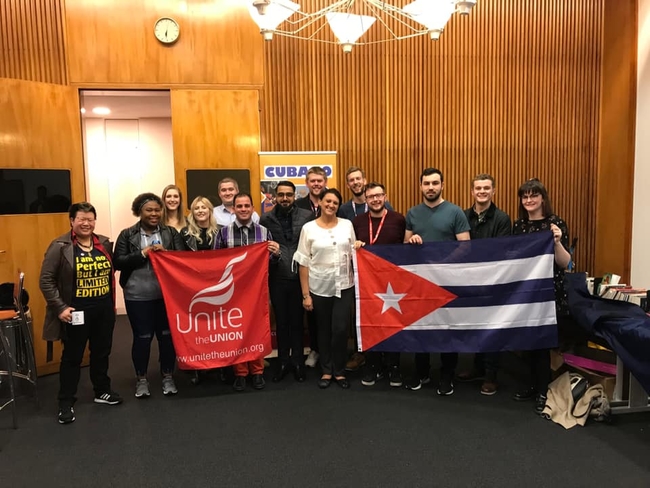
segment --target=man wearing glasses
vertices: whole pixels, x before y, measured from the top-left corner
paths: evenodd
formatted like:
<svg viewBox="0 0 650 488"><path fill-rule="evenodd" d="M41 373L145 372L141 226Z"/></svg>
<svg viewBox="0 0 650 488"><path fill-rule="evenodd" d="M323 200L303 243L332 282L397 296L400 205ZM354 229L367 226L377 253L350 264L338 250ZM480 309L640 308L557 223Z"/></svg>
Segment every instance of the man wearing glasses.
<svg viewBox="0 0 650 488"><path fill-rule="evenodd" d="M406 224L403 214L387 209L385 187L380 183L372 182L365 187L365 201L368 206L368 212L354 218L353 225L357 239L363 242L363 246L378 244L401 244L404 240ZM402 378L399 368L400 357L398 352L384 353L385 364L382 366L382 352L368 352L362 382L363 386L373 386L376 380L384 378L384 366L388 371L389 383L390 387L402 387Z"/></svg>
<svg viewBox="0 0 650 488"><path fill-rule="evenodd" d="M296 381L303 382L305 378L303 351L303 317L302 294L298 274L292 270L292 258L297 249L301 231L304 224L315 217L311 211L296 207L295 202L295 185L289 181L280 181L276 188L276 205L271 211L263 214L260 224L269 230L280 247L279 259L270 263L269 274L270 296L276 319L276 334L278 350L278 366L273 377L273 382L279 382L292 370Z"/></svg>

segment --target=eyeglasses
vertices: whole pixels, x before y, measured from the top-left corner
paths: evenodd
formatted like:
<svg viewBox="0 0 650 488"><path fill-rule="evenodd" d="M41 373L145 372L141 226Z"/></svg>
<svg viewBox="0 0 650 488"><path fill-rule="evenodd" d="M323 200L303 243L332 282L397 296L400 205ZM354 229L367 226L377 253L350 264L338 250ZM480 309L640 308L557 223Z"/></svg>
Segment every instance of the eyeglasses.
<svg viewBox="0 0 650 488"><path fill-rule="evenodd" d="M95 219L89 218L76 218L75 220L80 223L86 223L91 224L95 222Z"/></svg>
<svg viewBox="0 0 650 488"><path fill-rule="evenodd" d="M294 196L296 194L292 192L285 192L287 193L280 192L276 194L277 199L278 198L282 198L286 197L289 198Z"/></svg>
<svg viewBox="0 0 650 488"><path fill-rule="evenodd" d="M385 193L378 193L376 194L370 195L366 195L366 200L370 200L379 199L383 198L385 195Z"/></svg>
<svg viewBox="0 0 650 488"><path fill-rule="evenodd" d="M521 200L523 201L530 200L534 200L542 196L538 193L535 194L530 194L521 196Z"/></svg>

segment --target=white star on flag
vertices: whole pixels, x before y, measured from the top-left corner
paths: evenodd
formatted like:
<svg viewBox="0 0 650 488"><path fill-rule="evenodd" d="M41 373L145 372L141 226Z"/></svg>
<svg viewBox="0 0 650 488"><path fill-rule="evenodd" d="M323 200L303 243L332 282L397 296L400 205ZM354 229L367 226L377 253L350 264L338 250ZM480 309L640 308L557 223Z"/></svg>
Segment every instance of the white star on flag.
<svg viewBox="0 0 650 488"><path fill-rule="evenodd" d="M393 290L392 285L389 281L387 288L386 293L376 293L374 294L383 301L383 305L381 313L383 314L391 308L393 308L401 314L402 312L399 303L400 300L406 296L406 294L396 294Z"/></svg>

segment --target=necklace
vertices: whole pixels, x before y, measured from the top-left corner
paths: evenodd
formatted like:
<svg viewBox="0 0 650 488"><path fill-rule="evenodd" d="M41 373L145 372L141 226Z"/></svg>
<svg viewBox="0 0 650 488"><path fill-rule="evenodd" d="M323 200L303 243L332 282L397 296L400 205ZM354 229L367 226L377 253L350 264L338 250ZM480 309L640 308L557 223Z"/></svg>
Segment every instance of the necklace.
<svg viewBox="0 0 650 488"><path fill-rule="evenodd" d="M83 250L87 251L88 252L92 251L93 247L93 244L92 239L88 245L86 245L84 244L79 241L77 241L77 245Z"/></svg>

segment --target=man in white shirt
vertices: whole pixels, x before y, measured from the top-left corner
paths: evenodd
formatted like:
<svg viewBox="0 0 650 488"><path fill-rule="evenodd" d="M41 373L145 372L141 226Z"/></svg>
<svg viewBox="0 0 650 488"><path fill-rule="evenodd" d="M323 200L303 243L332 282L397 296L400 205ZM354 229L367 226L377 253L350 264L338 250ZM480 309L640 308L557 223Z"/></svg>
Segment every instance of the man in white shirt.
<svg viewBox="0 0 650 488"><path fill-rule="evenodd" d="M237 181L233 178L227 177L219 181L218 186L218 191L222 204L214 208L214 215L219 228L226 226L232 223L236 220L236 216L233 204L235 195L239 194L239 189ZM251 219L255 223L259 223L259 215L254 210Z"/></svg>

